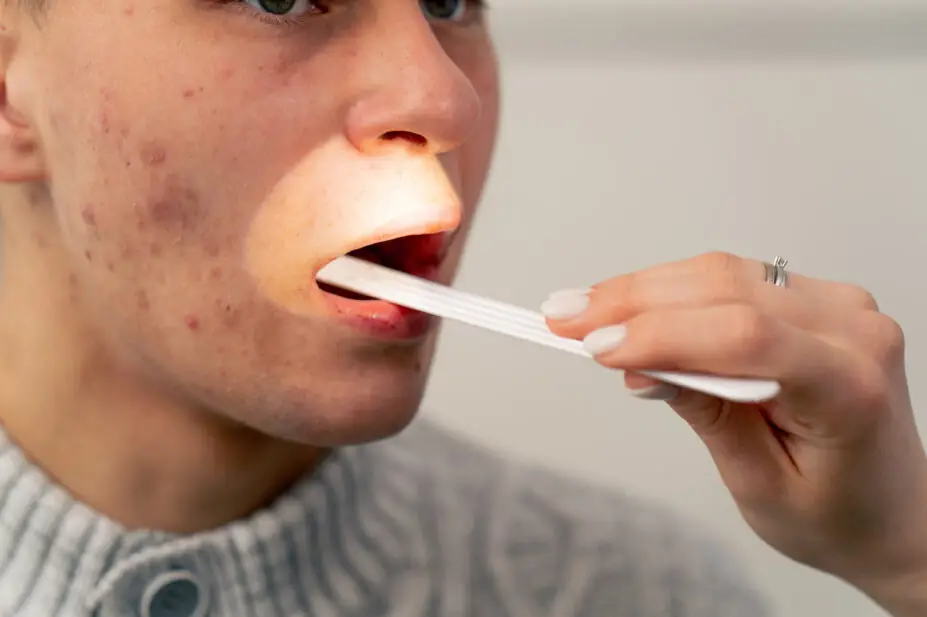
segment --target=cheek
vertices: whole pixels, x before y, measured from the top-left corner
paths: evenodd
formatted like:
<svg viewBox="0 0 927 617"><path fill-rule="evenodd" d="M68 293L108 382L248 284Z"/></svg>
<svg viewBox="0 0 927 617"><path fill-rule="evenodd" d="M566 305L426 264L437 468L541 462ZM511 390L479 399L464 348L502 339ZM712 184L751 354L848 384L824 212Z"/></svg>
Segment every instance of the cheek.
<svg viewBox="0 0 927 617"><path fill-rule="evenodd" d="M178 123L167 99L162 107L164 114L150 113L143 123L130 110L149 108L102 87L93 97L86 95L74 100L63 99L48 112L49 152L53 197L68 243L89 262L105 256L109 267L141 255L156 258L195 250L214 255L227 243L236 221L247 218L247 212L235 213L236 204L226 192L234 190L234 182L217 183L210 178L241 178L243 174L212 153L211 148L221 144L222 127L202 123L196 140ZM224 207L218 211L211 204L221 202Z"/></svg>
<svg viewBox="0 0 927 617"><path fill-rule="evenodd" d="M214 191L191 172L196 166L183 164L191 158L185 144L135 137L128 122L103 101L95 121L80 134L75 126L72 133L94 148L61 151L61 175L56 175L53 186L60 225L77 273L89 294L88 299L110 323L114 305L128 322L112 327L151 330L154 336L176 336L176 332L200 333L203 323L234 325L247 287L241 267L241 227L237 222L248 217L229 215L234 208L215 213L209 205L215 201ZM72 158L74 165L63 165Z"/></svg>

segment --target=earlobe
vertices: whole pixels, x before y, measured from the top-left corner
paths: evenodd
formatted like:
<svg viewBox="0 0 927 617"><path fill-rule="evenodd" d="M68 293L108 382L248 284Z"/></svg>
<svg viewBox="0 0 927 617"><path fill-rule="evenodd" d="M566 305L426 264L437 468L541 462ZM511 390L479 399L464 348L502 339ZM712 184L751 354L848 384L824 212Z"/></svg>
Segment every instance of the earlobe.
<svg viewBox="0 0 927 617"><path fill-rule="evenodd" d="M20 183L40 180L44 175L44 166L40 147L35 132L26 119L9 104L5 76L0 76L0 183Z"/></svg>
<svg viewBox="0 0 927 617"><path fill-rule="evenodd" d="M5 27L0 33L0 183L11 183L30 182L40 180L44 177L44 163L39 140L34 128L26 117L11 104L10 87L11 66L15 57L16 48L15 39Z"/></svg>

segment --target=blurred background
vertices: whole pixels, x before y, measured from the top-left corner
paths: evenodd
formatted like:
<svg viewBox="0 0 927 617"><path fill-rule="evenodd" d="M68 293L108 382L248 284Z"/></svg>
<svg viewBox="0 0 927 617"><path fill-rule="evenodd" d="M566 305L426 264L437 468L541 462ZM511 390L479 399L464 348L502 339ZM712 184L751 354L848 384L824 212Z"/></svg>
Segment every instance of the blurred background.
<svg viewBox="0 0 927 617"><path fill-rule="evenodd" d="M927 83L927 1L847 0L716 3L652 0L637 5L619 0L495 0L491 12L504 72L504 119L497 164L459 281L460 288L534 308L553 290L584 285L625 272L711 250L724 250L767 260L783 254L796 272L866 285L907 330L910 381L922 428L927 424ZM425 415L516 456L667 505L709 527L742 557L780 616L876 617L884 614L861 595L832 578L791 563L754 537L740 518L702 446L677 417L661 404L635 401L625 393L620 376L573 357L449 323L426 401Z"/></svg>

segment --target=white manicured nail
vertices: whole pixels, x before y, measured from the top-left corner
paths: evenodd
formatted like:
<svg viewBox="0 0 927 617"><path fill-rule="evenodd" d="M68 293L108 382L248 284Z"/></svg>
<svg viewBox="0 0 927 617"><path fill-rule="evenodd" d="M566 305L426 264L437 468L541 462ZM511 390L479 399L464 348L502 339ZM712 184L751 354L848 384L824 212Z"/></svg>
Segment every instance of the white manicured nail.
<svg viewBox="0 0 927 617"><path fill-rule="evenodd" d="M671 384L660 383L638 389L629 389L629 393L634 397L645 400L664 401L670 401L676 398L679 394L680 390Z"/></svg>
<svg viewBox="0 0 927 617"><path fill-rule="evenodd" d="M589 305L589 298L585 290L565 290L551 294L548 298L541 306L541 312L548 318L561 320L574 318L579 316L586 311Z"/></svg>
<svg viewBox="0 0 927 617"><path fill-rule="evenodd" d="M620 346L623 342L626 336L627 330L625 326L621 325L613 325L596 330L587 335L583 341L584 350L591 355L595 356L612 351Z"/></svg>
<svg viewBox="0 0 927 617"><path fill-rule="evenodd" d="M575 289L565 289L553 292L548 296L548 300L549 299L562 296L576 296L578 295L587 296L594 290L591 288L577 288Z"/></svg>

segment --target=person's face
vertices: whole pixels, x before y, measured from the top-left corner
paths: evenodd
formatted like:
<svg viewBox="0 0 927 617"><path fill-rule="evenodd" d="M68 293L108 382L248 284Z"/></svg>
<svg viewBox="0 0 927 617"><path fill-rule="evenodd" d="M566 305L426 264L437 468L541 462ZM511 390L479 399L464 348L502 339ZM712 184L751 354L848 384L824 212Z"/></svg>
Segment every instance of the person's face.
<svg viewBox="0 0 927 617"><path fill-rule="evenodd" d="M59 236L86 304L86 320L118 360L168 390L272 435L326 446L379 437L404 426L418 407L435 333L393 306L346 300L321 291L314 274L327 260L390 237L445 232L452 244L432 277L449 283L489 166L498 118L496 61L479 5L470 0L251 0L148 0L141 2L54 0L26 39L7 76L7 99L38 133ZM437 260L440 249L423 241L395 245L395 264Z"/></svg>

